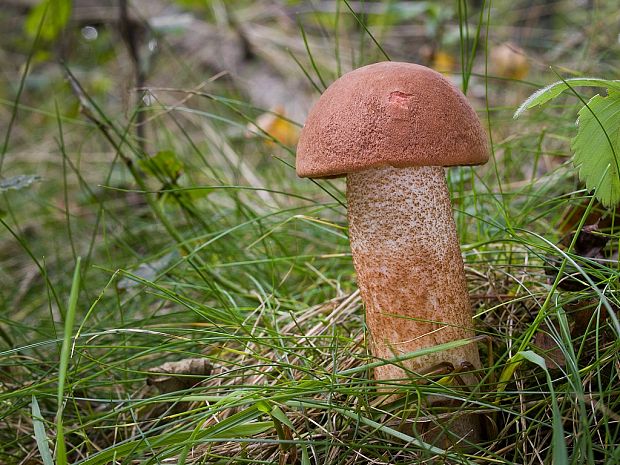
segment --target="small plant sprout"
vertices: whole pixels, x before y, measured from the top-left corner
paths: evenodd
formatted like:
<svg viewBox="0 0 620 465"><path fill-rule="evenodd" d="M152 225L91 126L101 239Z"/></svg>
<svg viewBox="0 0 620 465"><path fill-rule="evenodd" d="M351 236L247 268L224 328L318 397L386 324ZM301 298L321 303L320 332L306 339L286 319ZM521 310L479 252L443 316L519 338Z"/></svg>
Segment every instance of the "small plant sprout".
<svg viewBox="0 0 620 465"><path fill-rule="evenodd" d="M473 340L472 315L459 243L444 172L446 166L483 164L489 159L486 135L475 112L462 93L440 74L428 68L410 63L382 62L360 68L341 77L327 89L311 111L301 134L297 151L297 172L300 177L323 178L346 176L350 241L358 282L366 308L366 319L370 334L370 347L374 356L383 361L401 356L398 363L386 363L375 368L375 378L380 381L402 383L414 374L437 372L439 368L458 373L464 385L477 384L472 370L481 368L478 350ZM453 432L474 442L479 436L480 425L474 415L465 415ZM425 355L407 359L406 354L460 341L444 350L429 351Z"/></svg>

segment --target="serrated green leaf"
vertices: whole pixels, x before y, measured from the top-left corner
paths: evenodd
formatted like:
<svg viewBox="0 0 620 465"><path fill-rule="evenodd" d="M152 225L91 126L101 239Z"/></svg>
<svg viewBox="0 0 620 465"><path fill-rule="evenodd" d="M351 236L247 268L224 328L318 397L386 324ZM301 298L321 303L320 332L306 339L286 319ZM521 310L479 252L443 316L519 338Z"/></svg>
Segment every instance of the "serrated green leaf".
<svg viewBox="0 0 620 465"><path fill-rule="evenodd" d="M620 80L609 80L597 78L571 78L563 81L559 81L549 85L537 91L524 101L514 114L513 118L517 118L526 110L545 103L557 97L565 91L573 87L601 87L613 90L620 91Z"/></svg>
<svg viewBox="0 0 620 465"><path fill-rule="evenodd" d="M162 175L165 179L177 180L183 170L183 163L178 158L174 152L167 150L159 152L155 155L139 161L138 164L145 173L149 174L161 179Z"/></svg>
<svg viewBox="0 0 620 465"><path fill-rule="evenodd" d="M42 179L36 175L18 175L7 179L0 181L0 192L4 192L10 190L19 190L25 188L29 186L33 183Z"/></svg>
<svg viewBox="0 0 620 465"><path fill-rule="evenodd" d="M579 178L585 183L588 190L594 190L596 198L606 207L610 207L620 202L620 171L618 157L620 153L620 92L610 91L607 97L596 95L579 111L578 126L578 131L571 144L574 155L574 163L579 172Z"/></svg>
<svg viewBox="0 0 620 465"><path fill-rule="evenodd" d="M41 27L40 36L42 40L50 41L54 40L66 25L70 17L72 8L72 0L42 0L38 5L29 12L25 22L25 30L28 35L34 39L41 23Z"/></svg>

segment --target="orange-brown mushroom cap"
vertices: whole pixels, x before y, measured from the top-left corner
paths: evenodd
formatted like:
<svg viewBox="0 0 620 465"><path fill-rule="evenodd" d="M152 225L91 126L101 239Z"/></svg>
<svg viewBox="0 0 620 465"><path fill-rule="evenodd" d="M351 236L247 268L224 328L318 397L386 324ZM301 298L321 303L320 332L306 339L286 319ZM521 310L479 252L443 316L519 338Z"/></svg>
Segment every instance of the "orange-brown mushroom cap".
<svg viewBox="0 0 620 465"><path fill-rule="evenodd" d="M336 177L380 166L396 167L474 165L485 163L488 159L488 148L486 135L475 112L463 94L442 75L421 65L398 62L381 62L357 69L342 76L326 90L310 112L299 139L296 164L297 174L301 177Z"/></svg>

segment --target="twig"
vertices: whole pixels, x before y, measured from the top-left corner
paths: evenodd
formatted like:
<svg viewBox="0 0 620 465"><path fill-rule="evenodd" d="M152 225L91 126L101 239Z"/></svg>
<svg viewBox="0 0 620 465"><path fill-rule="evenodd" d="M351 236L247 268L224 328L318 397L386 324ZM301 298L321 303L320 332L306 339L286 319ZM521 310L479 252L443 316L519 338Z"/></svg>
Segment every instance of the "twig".
<svg viewBox="0 0 620 465"><path fill-rule="evenodd" d="M129 54L134 72L135 88L145 88L146 74L141 62L140 56L138 31L139 25L129 17L128 10L127 0L119 0L119 29L121 36ZM138 109L137 110L135 126L137 142L138 146L142 152L145 152L145 131L144 122L145 114L139 108L142 104L140 95L138 95L137 102Z"/></svg>

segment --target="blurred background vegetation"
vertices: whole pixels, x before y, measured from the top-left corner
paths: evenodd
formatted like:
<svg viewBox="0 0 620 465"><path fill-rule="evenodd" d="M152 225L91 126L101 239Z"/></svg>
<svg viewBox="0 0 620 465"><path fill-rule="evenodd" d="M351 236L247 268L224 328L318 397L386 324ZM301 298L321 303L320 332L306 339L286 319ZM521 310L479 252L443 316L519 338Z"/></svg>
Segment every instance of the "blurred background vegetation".
<svg viewBox="0 0 620 465"><path fill-rule="evenodd" d="M558 79L581 76L618 77L620 52L620 10L614 0L376 1L312 0L3 0L0 11L0 366L0 456L1 463L49 463L49 449L58 464L57 433L63 429L68 463L155 463L165 459L205 463L409 463L438 455L398 434L403 404L386 407L373 397L365 343L362 305L357 293L346 233L346 212L343 180L315 182L296 178L293 159L299 130L313 101L340 75L359 66L387 59L425 64L443 73L466 93L490 133L493 161L481 168L452 168L448 173L479 332L486 337L481 392L468 398L471 408L485 410L496 431L470 457L448 450L445 463L549 463L564 451L573 463L619 463L618 335L614 326L617 279L615 214L591 203L569 160L579 99L569 94L514 121L513 112L535 90ZM557 271L578 226L599 224L605 241L568 249L575 283L558 286ZM542 355L548 366L508 363L524 347ZM65 334L74 336L67 366L61 363L61 345ZM67 304L71 290L79 294L76 306ZM80 255L79 286L72 277ZM450 389L434 383L420 389ZM179 376L155 376L177 370ZM584 272L598 285L583 281Z"/></svg>

